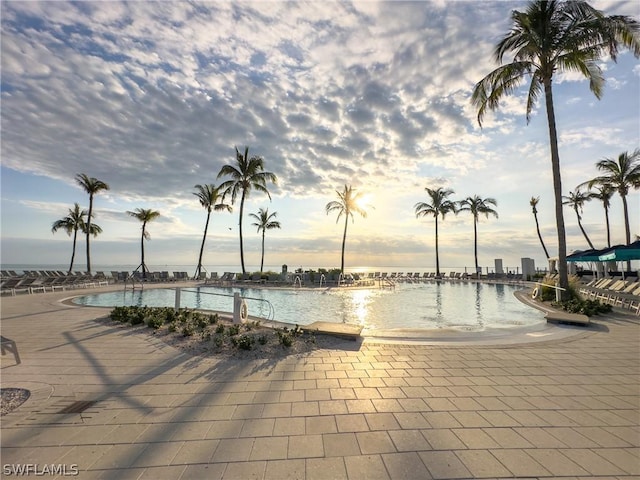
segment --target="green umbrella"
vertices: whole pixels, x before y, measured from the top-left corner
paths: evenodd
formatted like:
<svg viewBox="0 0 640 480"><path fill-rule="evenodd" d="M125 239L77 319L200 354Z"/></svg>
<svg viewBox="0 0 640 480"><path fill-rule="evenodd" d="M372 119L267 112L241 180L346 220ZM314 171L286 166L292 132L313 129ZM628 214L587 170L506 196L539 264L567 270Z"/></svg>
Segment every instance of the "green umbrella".
<svg viewBox="0 0 640 480"><path fill-rule="evenodd" d="M636 260L640 259L640 240L627 245L620 245L613 247L607 251L602 253L598 258L599 261L623 261Z"/></svg>

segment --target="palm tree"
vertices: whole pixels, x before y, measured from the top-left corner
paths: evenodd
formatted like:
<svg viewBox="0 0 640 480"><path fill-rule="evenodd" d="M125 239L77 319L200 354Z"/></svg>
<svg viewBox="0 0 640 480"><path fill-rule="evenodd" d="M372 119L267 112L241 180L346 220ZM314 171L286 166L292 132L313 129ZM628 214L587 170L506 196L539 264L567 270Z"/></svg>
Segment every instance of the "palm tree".
<svg viewBox="0 0 640 480"><path fill-rule="evenodd" d="M487 198L483 199L477 195L472 196L474 197L469 197L459 202L458 212L464 211L468 211L473 215L474 221L474 247L475 269L476 273L479 273L477 249L477 224L479 215L483 214L487 219L490 214L498 218L498 212L490 206L497 206L497 201L493 198Z"/></svg>
<svg viewBox="0 0 640 480"><path fill-rule="evenodd" d="M447 213L452 213L457 214L456 203L446 198L455 193L452 189L445 189L441 187L433 189L427 187L426 190L430 198L431 203L421 202L416 203L415 207L415 213L417 218L427 216L433 216L435 220L435 238L436 260L436 275L440 277L439 262L438 237L438 216L442 216L443 221Z"/></svg>
<svg viewBox="0 0 640 480"><path fill-rule="evenodd" d="M219 188L224 190L223 199L229 194L231 195L232 204L235 204L238 193L241 192L241 197L239 215L239 230L241 262L243 275L246 273L244 259L242 225L244 205L245 199L249 196L252 189L266 193L271 201L271 197L266 185L267 181L277 184L277 178L275 174L264 171L264 162L262 158L257 156L253 156L249 159L249 148L245 147L244 155L240 153L236 146L236 161L235 165L224 165L218 174L217 178L230 175L231 179L222 183Z"/></svg>
<svg viewBox="0 0 640 480"><path fill-rule="evenodd" d="M600 160L596 165L597 169L605 173L588 182L589 188L595 184L606 185L618 192L623 202L623 207L625 226L625 236L626 244L631 244L631 239L627 201L626 197L630 189L636 189L640 188L640 149L636 149L631 154L624 152L619 155L617 161L607 158Z"/></svg>
<svg viewBox="0 0 640 480"><path fill-rule="evenodd" d="M569 192L569 196L563 196L564 201L563 202L564 205L568 205L573 208L577 216L578 223L579 227L592 250L595 248L589 238L581 223L581 214L583 210L584 203L591 200L592 196L583 192L578 188L576 188L575 192Z"/></svg>
<svg viewBox="0 0 640 480"><path fill-rule="evenodd" d="M198 198L198 199L202 207L207 208L207 215L201 247L196 271L193 277L198 278L201 272L202 266L202 260L205 243L210 217L211 211L233 211L230 205L224 203L221 195L220 194L220 188L212 184L202 185L198 184L193 187L198 191L192 193Z"/></svg>
<svg viewBox="0 0 640 480"><path fill-rule="evenodd" d="M93 216L93 196L103 190L109 190L109 186L105 183L93 177L89 177L85 174L76 174L76 181L89 195L89 209L87 215L87 219L86 223L87 227L85 231L86 237L86 268L88 273L91 274L90 249L90 237L93 231L91 227Z"/></svg>
<svg viewBox="0 0 640 480"><path fill-rule="evenodd" d="M78 203L74 203L74 208L68 210L68 215L59 220L55 221L52 226L52 233L56 233L60 229L64 230L70 237L73 232L73 249L68 273L70 274L73 268L76 246L78 229L84 232L87 227L87 225L84 220L87 215L87 211L81 209ZM96 224L91 224L91 234L95 237L103 230Z"/></svg>
<svg viewBox="0 0 640 480"><path fill-rule="evenodd" d="M362 205L362 194L351 187L345 184L343 191L335 190L338 197L338 201L332 201L326 204L325 209L327 215L334 211L338 212L336 224L344 214L345 220L341 253L341 272L344 276L345 250L348 221L350 217L353 223L355 220L354 213L357 213L366 219L367 213Z"/></svg>
<svg viewBox="0 0 640 480"><path fill-rule="evenodd" d="M640 56L639 22L628 16L606 16L583 1L534 0L528 4L526 11L512 11L513 27L495 47L495 59L500 65L506 53L513 53L513 61L497 68L476 84L472 94L472 102L478 109L478 121L480 125L487 110L496 110L504 96L512 94L525 78L532 78L528 91L526 114L527 122L540 95L544 93L549 133L558 241L558 257L559 283L562 288L568 288L568 278L566 258L566 241L562 202L562 191L560 166L553 98L552 83L555 73L578 72L590 80L590 89L598 99L602 96L604 80L598 61L606 54L615 61L620 45L631 48L636 57ZM566 290L562 290L563 298L567 298Z"/></svg>
<svg viewBox="0 0 640 480"><path fill-rule="evenodd" d="M608 212L611 205L611 199L615 191L615 190L610 184L604 183L595 187L596 191L590 193L590 196L601 201L603 205L605 213L606 228L607 234L607 246L611 248L610 225L609 216Z"/></svg>
<svg viewBox="0 0 640 480"><path fill-rule="evenodd" d="M547 260L550 258L546 247L542 238L539 226L537 215L537 205L539 202L539 197L531 197L530 202L529 201L533 213L536 225L537 233L539 239L546 256Z"/></svg>
<svg viewBox="0 0 640 480"><path fill-rule="evenodd" d="M127 214L139 220L142 224L141 231L142 229L141 242L141 263L143 278L146 278L146 272L147 270L145 262L144 247L144 239L150 239L150 236L146 229L147 224L155 219L160 216L160 212L149 209L138 208L134 211L127 211Z"/></svg>
<svg viewBox="0 0 640 480"><path fill-rule="evenodd" d="M264 256L264 252L265 236L266 230L274 229L276 228L280 229L281 227L280 222L274 219L277 217L277 211L269 214L268 209L264 209L260 208L257 214L251 213L250 212L250 216L254 218L257 222L251 225L257 227L257 231L259 234L262 230L262 252L261 257L260 272L263 273Z"/></svg>

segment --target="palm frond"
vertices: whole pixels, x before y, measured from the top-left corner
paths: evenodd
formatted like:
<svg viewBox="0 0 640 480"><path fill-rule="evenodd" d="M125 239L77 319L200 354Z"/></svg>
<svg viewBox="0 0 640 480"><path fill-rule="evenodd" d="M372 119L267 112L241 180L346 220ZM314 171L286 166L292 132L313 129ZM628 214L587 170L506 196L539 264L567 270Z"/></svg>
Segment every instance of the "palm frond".
<svg viewBox="0 0 640 480"><path fill-rule="evenodd" d="M478 114L477 119L480 127L487 110L497 110L503 97L514 92L517 87L523 82L525 76L533 71L534 65L530 62L514 62L497 68L486 76L476 84L472 93L471 100L472 104L478 108Z"/></svg>

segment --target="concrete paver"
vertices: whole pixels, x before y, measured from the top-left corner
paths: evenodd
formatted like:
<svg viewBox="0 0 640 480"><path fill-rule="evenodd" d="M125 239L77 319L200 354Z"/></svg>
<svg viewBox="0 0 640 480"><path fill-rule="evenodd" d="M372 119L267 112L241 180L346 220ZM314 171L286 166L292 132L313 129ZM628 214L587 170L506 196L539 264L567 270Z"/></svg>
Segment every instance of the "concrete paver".
<svg viewBox="0 0 640 480"><path fill-rule="evenodd" d="M73 307L60 302L69 292L61 292L2 298L2 334L16 341L23 361L17 366L10 355L1 357L2 387L27 387L33 395L23 406L2 418L2 464L76 464L81 478L279 479L442 478L629 478L640 475L640 318L616 313L594 320L590 329L556 326L543 331L552 340L475 345L469 338L463 342L387 343L375 338L345 350L321 350L302 356L271 360L246 360L191 357L146 334L93 320L108 315L108 309ZM83 413L63 414L61 410L79 400L96 401Z"/></svg>

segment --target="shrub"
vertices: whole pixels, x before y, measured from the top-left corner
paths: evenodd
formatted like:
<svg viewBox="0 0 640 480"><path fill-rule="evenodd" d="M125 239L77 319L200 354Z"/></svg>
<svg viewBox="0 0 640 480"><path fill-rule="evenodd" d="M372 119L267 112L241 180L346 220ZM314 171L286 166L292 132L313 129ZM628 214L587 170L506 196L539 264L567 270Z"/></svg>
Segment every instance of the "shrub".
<svg viewBox="0 0 640 480"><path fill-rule="evenodd" d="M225 330L225 325L223 324L218 324L215 330L215 333L220 335L224 334Z"/></svg>
<svg viewBox="0 0 640 480"><path fill-rule="evenodd" d="M182 329L182 332L183 336L187 337L188 336L192 336L195 332L195 328L193 324L191 323L185 323Z"/></svg>
<svg viewBox="0 0 640 480"><path fill-rule="evenodd" d="M169 323L173 322L176 318L176 311L172 308L165 308L164 311L165 323Z"/></svg>
<svg viewBox="0 0 640 480"><path fill-rule="evenodd" d="M224 336L218 334L213 337L213 342L215 346L219 348L223 346L224 342Z"/></svg>
<svg viewBox="0 0 640 480"><path fill-rule="evenodd" d="M172 333L177 331L178 330L178 326L179 324L177 320L175 321L174 321L169 324L168 331Z"/></svg>
<svg viewBox="0 0 640 480"><path fill-rule="evenodd" d="M239 348L243 350L251 350L255 342L254 338L252 336L248 335L242 335L238 337L237 336L237 341L235 337L232 339L236 340L235 344Z"/></svg>
<svg viewBox="0 0 640 480"><path fill-rule="evenodd" d="M152 328L157 330L157 329L161 328L164 323L164 317L158 314L151 314L151 315L147 317L146 323L148 327Z"/></svg>
<svg viewBox="0 0 640 480"><path fill-rule="evenodd" d="M291 334L289 333L281 333L283 334L279 334L279 338L280 344L284 347L291 347L293 343L293 338Z"/></svg>
<svg viewBox="0 0 640 480"><path fill-rule="evenodd" d="M333 268L328 271L328 275L326 276L332 276L336 279L338 279L339 275L341 274L341 270L338 268Z"/></svg>
<svg viewBox="0 0 640 480"><path fill-rule="evenodd" d="M260 322L256 320L257 321L251 321L243 324L243 327L245 331L250 331L259 327L260 326Z"/></svg>
<svg viewBox="0 0 640 480"><path fill-rule="evenodd" d="M228 335L230 336L234 336L239 334L240 332L240 326L239 324L235 324L228 327Z"/></svg>
<svg viewBox="0 0 640 480"><path fill-rule="evenodd" d="M294 337L294 333L287 328L286 326L281 329L277 329L276 334L278 337L279 342L282 346L287 348L293 346Z"/></svg>
<svg viewBox="0 0 640 480"><path fill-rule="evenodd" d="M132 307L136 309L130 312L129 321L132 326L137 325L143 324L145 322L146 312L146 308L134 307Z"/></svg>
<svg viewBox="0 0 640 480"><path fill-rule="evenodd" d="M129 315L129 311L130 307L123 306L119 307L114 307L110 314L110 318L115 321L121 322L123 323L128 322Z"/></svg>
<svg viewBox="0 0 640 480"><path fill-rule="evenodd" d="M200 314L198 315L197 315L195 320L198 327L202 329L206 328L209 324L209 320L208 316Z"/></svg>
<svg viewBox="0 0 640 480"><path fill-rule="evenodd" d="M610 312L612 309L611 305L607 304L603 304L596 300L583 300L577 297L563 302L552 302L552 305L560 308L570 313L577 313L589 316L597 315L597 314Z"/></svg>
<svg viewBox="0 0 640 480"><path fill-rule="evenodd" d="M215 314L209 315L209 323L212 325L216 324L219 320L219 316L216 312Z"/></svg>

